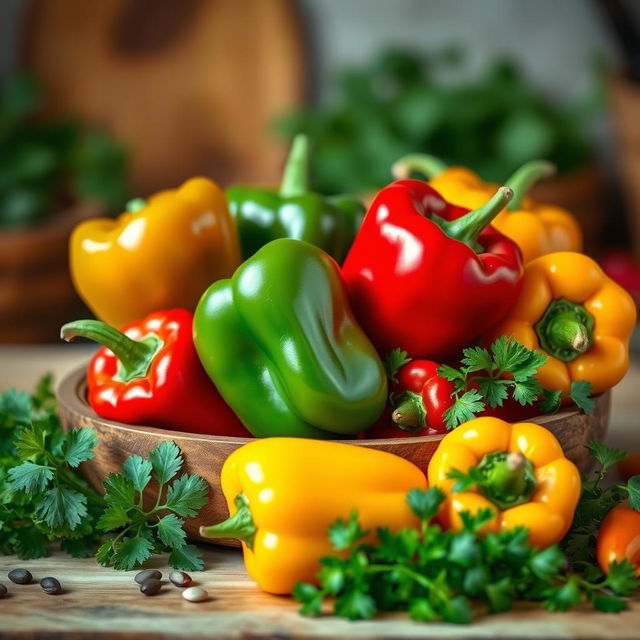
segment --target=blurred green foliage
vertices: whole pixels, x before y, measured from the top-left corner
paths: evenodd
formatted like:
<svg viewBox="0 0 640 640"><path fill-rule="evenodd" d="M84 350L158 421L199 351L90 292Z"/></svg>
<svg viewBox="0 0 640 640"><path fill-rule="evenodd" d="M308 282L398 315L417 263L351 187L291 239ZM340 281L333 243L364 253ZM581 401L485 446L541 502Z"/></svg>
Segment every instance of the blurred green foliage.
<svg viewBox="0 0 640 640"><path fill-rule="evenodd" d="M502 182L526 161L541 158L550 159L561 173L580 167L590 160L592 149L588 130L589 120L600 107L598 96L592 96L576 105L562 107L553 104L529 84L514 64L506 60L497 60L473 80L456 78L464 68L464 56L454 49L424 58L406 51L391 50L382 54L368 67L346 71L339 77L334 105L326 107L313 107L283 116L276 123L277 131L287 139L300 132L308 133L314 143L311 173L316 190L327 193L359 192L381 187L391 180L390 168L394 161L407 153L422 152L432 154L451 164L469 166L486 180Z"/></svg>
<svg viewBox="0 0 640 640"><path fill-rule="evenodd" d="M110 213L118 212L127 198L125 175L126 155L124 149L102 132L85 129L77 120L66 118L43 121L36 117L42 105L42 90L37 80L29 74L21 73L10 78L0 92L0 227L18 227L39 222L75 200L88 200L100 203Z"/></svg>

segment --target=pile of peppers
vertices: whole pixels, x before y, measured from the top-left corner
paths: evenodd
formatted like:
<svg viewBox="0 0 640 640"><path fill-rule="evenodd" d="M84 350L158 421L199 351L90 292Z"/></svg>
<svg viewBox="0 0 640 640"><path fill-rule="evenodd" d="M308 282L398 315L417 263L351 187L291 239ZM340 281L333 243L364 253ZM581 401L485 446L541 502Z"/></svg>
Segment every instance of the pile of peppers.
<svg viewBox="0 0 640 640"><path fill-rule="evenodd" d="M580 476L553 436L540 425L519 422L520 415L506 403L498 417L482 417L462 424L444 437L427 470L380 451L326 440L425 435L449 430L443 416L454 400L455 386L441 374L441 364L459 365L462 350L503 336L547 357L535 376L546 392L556 392L566 405L574 382L588 383L594 395L614 386L627 371L629 339L637 318L633 300L581 251L582 241L578 225L570 212L532 201L526 193L534 182L553 172L548 162L529 163L500 186L485 183L466 168L448 168L429 156L406 156L392 168L398 179L379 191L366 212L357 195L327 196L310 191L308 174L309 140L299 135L293 143L279 187L232 186L224 191L208 178L192 178L179 188L131 201L120 218L82 222L70 239L70 268L77 291L98 319L76 320L62 327L63 339L87 338L101 344L87 368L87 400L96 414L114 421L235 438L241 447L224 464L221 483L232 515L227 522L202 528L202 536L241 539L249 572L264 590L289 594L297 581L314 581L319 557L329 551L325 528L348 508L358 507L367 528L386 526L396 529L417 524L404 499L409 488L439 486L448 496L438 517L445 528L460 528L460 512L489 507L496 513L487 530L528 526L533 544L542 547L557 543L567 532L580 495ZM485 478L471 491L454 493L449 472L473 467ZM394 349L407 355L402 367L390 375L383 362ZM322 496L310 501L308 486L322 487ZM606 523L609 528L626 515L617 510ZM409 177L415 170L429 177L429 182ZM282 527L282 521L302 521L303 525ZM410 397L400 408L395 400Z"/></svg>

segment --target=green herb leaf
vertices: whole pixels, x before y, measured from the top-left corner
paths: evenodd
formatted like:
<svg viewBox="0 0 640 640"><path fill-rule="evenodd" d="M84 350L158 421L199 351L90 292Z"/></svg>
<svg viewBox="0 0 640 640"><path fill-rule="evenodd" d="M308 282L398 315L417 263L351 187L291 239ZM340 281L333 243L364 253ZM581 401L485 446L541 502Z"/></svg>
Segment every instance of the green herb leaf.
<svg viewBox="0 0 640 640"><path fill-rule="evenodd" d="M338 551L350 548L360 539L368 534L368 531L364 531L360 526L358 518L358 512L354 509L350 514L349 519L345 521L341 519L336 520L329 528L329 538L334 549Z"/></svg>
<svg viewBox="0 0 640 640"><path fill-rule="evenodd" d="M630 478L627 482L627 489L629 496L629 507L637 511L640 511L640 475L635 475Z"/></svg>
<svg viewBox="0 0 640 640"><path fill-rule="evenodd" d="M481 471L475 466L471 466L466 472L453 468L447 473L447 478L452 479L456 481L452 488L452 492L460 492L467 491L473 487L484 482L485 478Z"/></svg>
<svg viewBox="0 0 640 640"><path fill-rule="evenodd" d="M167 489L166 507L184 517L194 517L201 508L207 503L208 489L208 485L203 478L197 475L184 474L177 479Z"/></svg>
<svg viewBox="0 0 640 640"><path fill-rule="evenodd" d="M176 475L182 466L183 460L180 454L180 450L174 441L163 441L149 453L149 460L152 465L154 478L162 485L166 483Z"/></svg>
<svg viewBox="0 0 640 640"><path fill-rule="evenodd" d="M495 614L507 611L512 609L514 601L512 585L512 581L508 576L499 581L488 585L486 588L486 594L489 605L490 612Z"/></svg>
<svg viewBox="0 0 640 640"><path fill-rule="evenodd" d="M78 467L81 463L93 458L95 454L93 450L99 442L97 435L92 428L74 428L66 436L63 446L63 458L70 467Z"/></svg>
<svg viewBox="0 0 640 640"><path fill-rule="evenodd" d="M167 546L173 549L185 546L186 533L182 527L183 521L174 514L167 514L160 519L157 523L157 534L161 541Z"/></svg>
<svg viewBox="0 0 640 640"><path fill-rule="evenodd" d="M448 429L452 429L474 418L476 414L484 410L485 406L481 395L477 390L473 389L466 392L455 401L453 405L446 410L443 414L443 418Z"/></svg>
<svg viewBox="0 0 640 640"><path fill-rule="evenodd" d="M398 382L396 374L401 367L407 363L411 362L411 358L409 358L407 352L398 348L395 348L387 354L384 360L384 367L388 378L390 382L394 383Z"/></svg>
<svg viewBox="0 0 640 640"><path fill-rule="evenodd" d="M61 486L56 486L47 490L37 504L35 510L37 515L43 519L48 525L54 529L59 529L63 527L68 527L72 531L80 524L82 519L87 513L87 500L86 496L74 490Z"/></svg>
<svg viewBox="0 0 640 640"><path fill-rule="evenodd" d="M509 387L513 385L512 381L499 379L486 379L481 381L480 380L478 390L481 395L486 401L489 406L493 408L504 405L502 404L509 396Z"/></svg>
<svg viewBox="0 0 640 640"><path fill-rule="evenodd" d="M493 370L494 366L493 360L490 353L482 347L477 346L463 349L463 356L461 362L469 373L473 372L482 371L490 372Z"/></svg>
<svg viewBox="0 0 640 640"><path fill-rule="evenodd" d="M628 605L626 600L621 597L601 595L597 594L592 599L592 604L594 609L601 612L610 613L616 613L626 609Z"/></svg>
<svg viewBox="0 0 640 640"><path fill-rule="evenodd" d="M595 458L601 467L603 472L605 472L614 465L626 459L627 454L621 450L613 447L610 447L599 441L592 441L587 444L587 448L591 456Z"/></svg>
<svg viewBox="0 0 640 640"><path fill-rule="evenodd" d="M321 615L321 607L324 595L318 588L311 584L298 582L294 587L292 594L293 598L303 605L300 610L301 615L316 617Z"/></svg>
<svg viewBox="0 0 640 640"><path fill-rule="evenodd" d="M45 443L46 434L41 425L39 426L30 426L22 431L14 443L14 447L18 457L23 460L30 457L46 454L47 449Z"/></svg>
<svg viewBox="0 0 640 640"><path fill-rule="evenodd" d="M36 464L30 461L25 461L20 465L9 470L9 477L12 489L16 491L35 492L40 492L44 491L54 476L53 470L48 467Z"/></svg>
<svg viewBox="0 0 640 640"><path fill-rule="evenodd" d="M551 390L543 389L542 396L542 400L540 403L540 408L543 413L548 414L558 411L561 405L562 392L559 390Z"/></svg>
<svg viewBox="0 0 640 640"><path fill-rule="evenodd" d="M581 599L580 589L575 579L570 577L565 584L558 587L553 588L549 590L547 598L543 602L543 606L549 611L566 611L572 607L580 603Z"/></svg>
<svg viewBox="0 0 640 640"><path fill-rule="evenodd" d="M176 548L172 550L169 556L168 562L171 567L178 570L189 571L202 571L204 568L204 564L201 553L196 546L187 544L179 548Z"/></svg>
<svg viewBox="0 0 640 640"><path fill-rule="evenodd" d="M129 519L128 510L117 504L110 504L104 511L98 520L96 526L100 531L109 531L123 527L128 523Z"/></svg>
<svg viewBox="0 0 640 640"><path fill-rule="evenodd" d="M138 455L130 455L125 461L122 466L122 470L125 476L131 483L136 492L143 492L151 478L152 466L150 462Z"/></svg>
<svg viewBox="0 0 640 640"><path fill-rule="evenodd" d="M592 385L586 381L572 381L569 397L585 414L590 414L593 410L595 406L595 401L589 397L592 392Z"/></svg>
<svg viewBox="0 0 640 640"><path fill-rule="evenodd" d="M121 570L130 570L140 565L152 556L153 542L146 537L139 535L138 536L128 537L124 538L123 542L117 547L111 557L114 568Z"/></svg>
<svg viewBox="0 0 640 640"><path fill-rule="evenodd" d="M529 567L534 574L539 578L543 580L550 580L559 574L566 561L564 555L557 546L554 545L536 553L529 562Z"/></svg>
<svg viewBox="0 0 640 640"><path fill-rule="evenodd" d="M415 515L422 520L428 521L436 516L442 503L447 497L439 487L432 487L426 490L418 489L414 489L410 490L407 496L407 503Z"/></svg>
<svg viewBox="0 0 640 640"><path fill-rule="evenodd" d="M446 379L451 382L456 383L464 383L466 379L465 374L459 370L452 367L448 365L440 365L437 370L437 375Z"/></svg>
<svg viewBox="0 0 640 640"><path fill-rule="evenodd" d="M417 598L411 602L409 610L409 615L411 619L417 622L431 622L437 620L438 616L435 610L427 598Z"/></svg>
<svg viewBox="0 0 640 640"><path fill-rule="evenodd" d="M455 597L450 600L445 601L441 614L442 620L446 622L457 624L468 624L472 622L472 610L469 600L465 597L460 595Z"/></svg>
<svg viewBox="0 0 640 640"><path fill-rule="evenodd" d="M630 596L636 589L640 588L640 579L636 575L636 567L626 558L619 562L615 561L610 563L606 580L606 584L612 589L615 594L622 596Z"/></svg>
<svg viewBox="0 0 640 640"><path fill-rule="evenodd" d="M371 596L356 589L354 589L337 598L335 604L335 614L350 620L356 620L372 618L377 612L375 602Z"/></svg>
<svg viewBox="0 0 640 640"><path fill-rule="evenodd" d="M120 474L110 473L104 481L105 494L104 499L108 505L120 506L124 509L128 509L132 507L134 503L134 497L135 493L134 486L131 480L125 476Z"/></svg>
<svg viewBox="0 0 640 640"><path fill-rule="evenodd" d="M530 405L534 404L538 397L542 392L542 388L539 382L534 378L530 378L523 381L514 381L512 393L514 399L522 405Z"/></svg>

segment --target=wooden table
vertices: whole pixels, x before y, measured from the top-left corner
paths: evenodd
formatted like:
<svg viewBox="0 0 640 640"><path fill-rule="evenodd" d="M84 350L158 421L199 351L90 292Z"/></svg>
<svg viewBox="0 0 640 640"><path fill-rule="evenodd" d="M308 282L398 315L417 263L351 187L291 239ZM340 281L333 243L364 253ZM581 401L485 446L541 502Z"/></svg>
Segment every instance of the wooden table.
<svg viewBox="0 0 640 640"><path fill-rule="evenodd" d="M144 597L133 580L134 572L121 572L99 566L93 559L77 560L56 552L52 557L26 561L0 556L0 579L11 591L10 597L0 601L0 639L58 639L70 640L112 638L120 640L188 637L193 640L200 638L407 638L416 637L470 639L488 638L513 639L546 638L590 640L640 639L640 600L634 601L629 610L618 615L594 613L586 609L563 614L549 614L536 607L523 606L511 613L481 617L471 626L411 623L404 615L386 615L375 620L354 623L330 617L311 619L298 616L296 603L289 599L261 593L245 574L240 551L203 545L206 571L192 573L193 578L210 592L211 599L202 603L189 603L182 598L179 589L168 583L156 597ZM29 389L44 371L52 371L58 378L87 358L92 349L85 345L42 347L0 347L0 391L8 386ZM609 441L619 446L640 450L640 428L637 423L640 406L640 365L635 363L627 377L614 391L614 411ZM45 595L37 583L27 586L15 585L6 579L6 573L17 566L29 568L36 578L52 575L59 578L66 592L57 596ZM168 575L164 558L156 558L154 565Z"/></svg>

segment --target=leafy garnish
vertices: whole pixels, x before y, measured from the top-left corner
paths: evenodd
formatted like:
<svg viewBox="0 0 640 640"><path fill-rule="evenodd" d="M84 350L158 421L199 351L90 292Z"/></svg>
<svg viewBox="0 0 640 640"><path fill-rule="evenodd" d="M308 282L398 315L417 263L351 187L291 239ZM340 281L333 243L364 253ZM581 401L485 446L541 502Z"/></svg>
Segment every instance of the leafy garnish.
<svg viewBox="0 0 640 640"><path fill-rule="evenodd" d="M639 585L629 562L612 564L608 576L599 575L592 579L576 574L563 574L567 559L557 545L540 550L530 545L528 531L522 527L483 534L480 530L496 516L491 509L483 509L473 515L467 512L460 514L463 525L461 531L444 530L432 521L445 497L439 488L415 489L408 494L408 504L421 523L418 528L407 528L392 532L386 528L377 528L375 544L363 539L364 532L354 511L347 521L339 521L330 528L330 538L338 555L321 558L318 579L320 586L298 583L292 594L301 605L300 614L315 616L320 615L326 600L333 602L333 614L352 620L365 619L387 611L406 611L413 620L423 622L439 620L459 624L472 622L475 599L483 602L490 614L510 610L518 600L540 601L548 611L564 611L580 603L589 602L598 611L619 611L627 607L626 599Z"/></svg>
<svg viewBox="0 0 640 640"><path fill-rule="evenodd" d="M586 414L590 414L593 410L595 405L595 401L589 397L592 392L592 385L586 381L573 381L571 385L569 396L572 401Z"/></svg>
<svg viewBox="0 0 640 640"><path fill-rule="evenodd" d="M404 365L410 362L411 360L408 356L407 352L399 348L395 348L387 354L384 360L384 366L387 377L390 382L394 383L398 382L396 375L399 369Z"/></svg>
<svg viewBox="0 0 640 640"><path fill-rule="evenodd" d="M124 463L122 474L109 474L104 484L106 492L104 497L107 507L97 525L100 530L117 532L100 549L97 556L100 564L107 565L111 564L117 569L129 570L145 562L154 552L170 551L169 564L176 569L189 570L200 570L203 566L201 555L197 548L186 543L186 535L181 517L193 517L207 501L208 485L200 476L186 474L176 477L184 462L177 444L172 441L163 441L149 453L148 459L138 456L132 456ZM153 483L154 492L148 491Z"/></svg>

